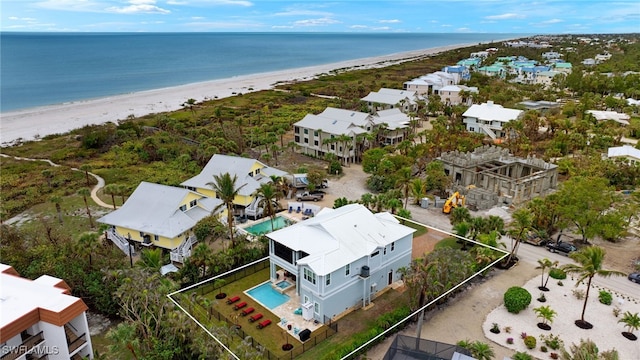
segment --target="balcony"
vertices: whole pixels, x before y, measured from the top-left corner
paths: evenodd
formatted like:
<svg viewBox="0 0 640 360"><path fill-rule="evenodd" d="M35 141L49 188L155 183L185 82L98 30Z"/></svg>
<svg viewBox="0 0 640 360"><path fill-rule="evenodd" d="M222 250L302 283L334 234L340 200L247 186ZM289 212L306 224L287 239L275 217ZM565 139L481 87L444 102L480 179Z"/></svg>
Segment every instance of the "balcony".
<svg viewBox="0 0 640 360"><path fill-rule="evenodd" d="M71 354L82 346L86 343L85 334L79 336L75 334L75 333L71 328L71 324L64 325L65 334L67 339L68 349L69 353Z"/></svg>
<svg viewBox="0 0 640 360"><path fill-rule="evenodd" d="M39 332L38 334L31 336L24 340L22 344L17 347L10 352L1 357L0 360L13 360L31 351L34 347L38 345L44 341L43 332Z"/></svg>

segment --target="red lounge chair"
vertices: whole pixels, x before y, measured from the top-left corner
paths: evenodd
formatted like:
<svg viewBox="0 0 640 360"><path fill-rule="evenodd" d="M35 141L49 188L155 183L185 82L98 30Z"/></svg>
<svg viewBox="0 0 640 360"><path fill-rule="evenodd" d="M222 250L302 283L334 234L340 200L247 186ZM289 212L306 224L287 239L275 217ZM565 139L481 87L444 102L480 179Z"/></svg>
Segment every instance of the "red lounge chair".
<svg viewBox="0 0 640 360"><path fill-rule="evenodd" d="M249 322L254 322L262 318L263 316L263 314L259 313L254 315L253 315L249 317Z"/></svg>
<svg viewBox="0 0 640 360"><path fill-rule="evenodd" d="M236 305L234 305L234 310L238 310L247 306L247 303L246 302L242 302Z"/></svg>
<svg viewBox="0 0 640 360"><path fill-rule="evenodd" d="M236 302L240 300L240 297L239 296L235 296L233 297L232 297L227 300L227 304L231 304Z"/></svg>
<svg viewBox="0 0 640 360"><path fill-rule="evenodd" d="M267 319L268 320L265 320L259 323L257 326L258 329L261 329L271 324L271 320Z"/></svg>
<svg viewBox="0 0 640 360"><path fill-rule="evenodd" d="M255 311L256 310L252 307L250 307L246 309L241 312L241 316L245 316Z"/></svg>

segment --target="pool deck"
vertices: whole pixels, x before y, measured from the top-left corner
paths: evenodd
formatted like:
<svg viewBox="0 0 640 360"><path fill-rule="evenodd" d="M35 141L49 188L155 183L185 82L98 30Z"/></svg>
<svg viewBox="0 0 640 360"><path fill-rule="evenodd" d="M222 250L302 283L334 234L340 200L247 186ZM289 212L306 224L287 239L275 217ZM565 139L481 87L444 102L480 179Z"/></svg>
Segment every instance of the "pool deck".
<svg viewBox="0 0 640 360"><path fill-rule="evenodd" d="M302 315L293 314L295 310L301 307L300 297L296 293L295 284L283 292L290 298L286 302L272 309L270 309L255 298L250 295L245 290L244 293L252 299L270 311L278 320L277 325L282 329L288 332L289 334L302 343L299 338L298 332L308 328L312 333L323 325L322 323L315 323L314 320L304 320ZM279 279L275 282L269 281L273 286L277 282L284 281ZM291 325L291 329L288 329L288 325ZM281 278L283 278L281 273Z"/></svg>

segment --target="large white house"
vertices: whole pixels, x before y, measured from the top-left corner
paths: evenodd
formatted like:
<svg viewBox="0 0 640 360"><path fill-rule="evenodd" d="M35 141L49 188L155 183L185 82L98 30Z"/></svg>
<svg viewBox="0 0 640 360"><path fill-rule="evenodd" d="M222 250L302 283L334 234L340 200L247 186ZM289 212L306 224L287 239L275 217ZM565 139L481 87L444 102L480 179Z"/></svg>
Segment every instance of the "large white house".
<svg viewBox="0 0 640 360"><path fill-rule="evenodd" d="M86 312L88 308L82 299L70 295L70 288L63 280L46 275L33 280L22 278L14 268L5 264L0 264L0 356L1 360L26 359L45 359L58 360L93 359L93 352Z"/></svg>
<svg viewBox="0 0 640 360"><path fill-rule="evenodd" d="M636 164L640 164L640 149L635 148L630 145L624 145L617 147L612 147L608 148L608 152L607 155L609 159L618 159L632 165Z"/></svg>
<svg viewBox="0 0 640 360"><path fill-rule="evenodd" d="M472 105L473 100L472 98L473 94L477 95L479 91L477 87L470 87L463 85L448 85L438 90L437 93L440 97L441 101L442 102L448 105L464 105L468 106ZM467 94L463 93L466 92Z"/></svg>
<svg viewBox="0 0 640 360"><path fill-rule="evenodd" d="M371 92L360 100L366 102L369 111L373 112L379 110L394 108L398 108L405 113L417 111L417 104L418 96L417 92L408 90L402 90L385 88L381 88L376 92Z"/></svg>
<svg viewBox="0 0 640 360"><path fill-rule="evenodd" d="M493 139L505 137L505 133L503 129L504 125L510 121L518 119L525 113L521 110L506 108L500 105L493 103L493 100L486 103L473 105L462 115L467 131L485 134Z"/></svg>
<svg viewBox="0 0 640 360"><path fill-rule="evenodd" d="M270 279L275 282L278 278L278 271L285 271L295 276L296 292L300 299L302 309L312 309L313 319L322 322L334 318L347 311L366 306L383 290L402 278L397 269L410 265L414 229L401 224L397 219L387 212L374 214L361 204L351 204L335 209L324 209L312 218L269 234Z"/></svg>
<svg viewBox="0 0 640 360"><path fill-rule="evenodd" d="M377 111L373 117L373 123L378 127L382 127L386 130L378 135L382 145L390 145L399 143L406 139L408 130L410 129L411 118L406 114L396 108L390 109Z"/></svg>
<svg viewBox="0 0 640 360"><path fill-rule="evenodd" d="M371 131L374 127L373 119L373 115L366 113L329 107L321 113L316 115L312 114L308 114L301 120L294 124L294 142L300 146L302 153L318 157L322 157L328 153L334 154L345 162L356 162L356 137Z"/></svg>
<svg viewBox="0 0 640 360"><path fill-rule="evenodd" d="M458 84L463 78L465 74L461 72L435 71L437 72L424 75L418 78L413 79L404 83L403 88L409 91L413 91L422 96L427 96L435 93L442 88L446 86ZM464 69L467 67L461 66L456 68L453 67L449 70L454 71Z"/></svg>
<svg viewBox="0 0 640 360"><path fill-rule="evenodd" d="M171 251L171 260L181 262L190 255L192 246L197 241L192 230L199 220L216 213L221 217L227 212L221 200L203 195L187 189L146 182L141 182L134 192L120 208L100 218L98 222L110 225L106 236L127 253L132 243L137 243L143 246L156 246Z"/></svg>

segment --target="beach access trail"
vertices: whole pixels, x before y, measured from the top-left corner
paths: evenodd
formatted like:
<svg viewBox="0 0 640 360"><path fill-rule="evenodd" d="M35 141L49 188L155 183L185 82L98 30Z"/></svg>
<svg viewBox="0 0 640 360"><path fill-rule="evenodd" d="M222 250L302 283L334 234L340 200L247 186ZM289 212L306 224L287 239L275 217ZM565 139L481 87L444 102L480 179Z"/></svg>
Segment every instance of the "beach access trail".
<svg viewBox="0 0 640 360"><path fill-rule="evenodd" d="M300 81L310 80L322 74L383 67L408 61L417 60L433 54L473 45L472 43L455 45L397 53L383 56L364 58L328 64L234 77L120 95L2 113L0 124L0 146L10 146L20 141L29 141L49 135L63 133L89 125L95 125L124 120L130 117L136 117L179 110L191 98L197 102L218 99L251 92L272 89L278 85Z"/></svg>

